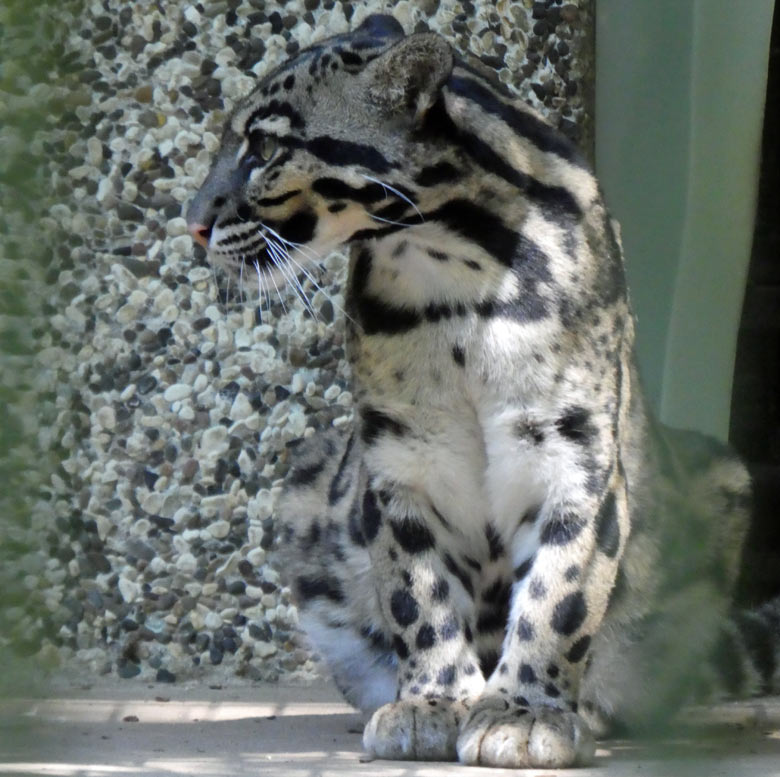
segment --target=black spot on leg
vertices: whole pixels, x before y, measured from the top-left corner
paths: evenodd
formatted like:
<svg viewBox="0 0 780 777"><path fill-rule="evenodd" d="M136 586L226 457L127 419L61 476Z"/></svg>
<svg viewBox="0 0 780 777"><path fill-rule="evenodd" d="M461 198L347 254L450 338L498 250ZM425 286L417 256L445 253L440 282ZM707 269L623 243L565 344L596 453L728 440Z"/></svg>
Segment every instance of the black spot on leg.
<svg viewBox="0 0 780 777"><path fill-rule="evenodd" d="M548 697L552 698L556 698L560 696L560 692L558 688L552 683L547 683L544 688L545 693Z"/></svg>
<svg viewBox="0 0 780 777"><path fill-rule="evenodd" d="M437 602L442 602L446 600L449 593L449 585L445 578L439 578L434 584L432 590L432 598Z"/></svg>
<svg viewBox="0 0 780 777"><path fill-rule="evenodd" d="M530 583L528 589L529 594L532 599L537 600L543 599L547 593L546 585L539 579L534 577Z"/></svg>
<svg viewBox="0 0 780 777"><path fill-rule="evenodd" d="M559 667L555 664L549 664L546 671L548 676L552 679L556 679L559 674Z"/></svg>
<svg viewBox="0 0 780 777"><path fill-rule="evenodd" d="M400 659L404 660L408 659L409 655L410 655L408 647L405 642L400 635L394 635L393 640L393 646L396 653Z"/></svg>
<svg viewBox="0 0 780 777"><path fill-rule="evenodd" d="M575 641L565 656L570 663L578 663L585 656L590 646L591 638L588 634Z"/></svg>
<svg viewBox="0 0 780 777"><path fill-rule="evenodd" d="M440 628L439 632L441 639L447 641L455 638L459 631L459 627L457 619L454 617L450 617Z"/></svg>
<svg viewBox="0 0 780 777"><path fill-rule="evenodd" d="M393 535L400 546L408 553L412 555L423 553L435 547L435 541L433 535L427 527L418 520L407 519L399 522L394 521L390 523Z"/></svg>
<svg viewBox="0 0 780 777"><path fill-rule="evenodd" d="M449 256L445 253L434 249L429 248L425 250L429 256L434 259L441 262L445 262L449 260Z"/></svg>
<svg viewBox="0 0 780 777"><path fill-rule="evenodd" d="M616 498L614 492L610 491L605 497L596 519L597 543L600 550L609 558L614 558L618 552L620 541L620 531L617 518Z"/></svg>
<svg viewBox="0 0 780 777"><path fill-rule="evenodd" d="M449 686L454 683L456 675L456 667L453 665L449 665L441 669L437 677L437 681L440 685Z"/></svg>
<svg viewBox="0 0 780 777"><path fill-rule="evenodd" d="M334 214L342 211L347 208L347 203L343 202L338 202L330 204L327 208L329 212Z"/></svg>
<svg viewBox="0 0 780 777"><path fill-rule="evenodd" d="M375 495L371 489L366 489L363 500L362 523L363 535L366 541L370 543L374 541L378 533L382 520L382 516L377 504Z"/></svg>
<svg viewBox="0 0 780 777"><path fill-rule="evenodd" d="M587 606L583 594L578 591L564 597L555 606L551 622L551 626L553 630L565 636L570 636L581 626L587 616Z"/></svg>
<svg viewBox="0 0 780 777"><path fill-rule="evenodd" d="M391 613L398 624L405 627L410 625L416 621L419 616L419 606L417 600L407 591L398 589L394 591L391 597Z"/></svg>
<svg viewBox="0 0 780 777"><path fill-rule="evenodd" d="M527 684L533 684L537 682L536 674L533 669L529 664L524 663L520 665L518 673L518 678L520 682Z"/></svg>
<svg viewBox="0 0 780 777"><path fill-rule="evenodd" d="M466 366L465 365L465 352L463 348L459 345L455 345L452 349L452 356L455 363L462 367Z"/></svg>
<svg viewBox="0 0 780 777"><path fill-rule="evenodd" d="M585 445L592 440L596 433L596 429L592 423L590 414L586 409L576 406L567 410L556 422L556 427L558 431L563 437L579 444Z"/></svg>
<svg viewBox="0 0 780 777"><path fill-rule="evenodd" d="M535 631L533 625L524 616L520 616L517 621L517 636L520 641L532 641L535 637Z"/></svg>
<svg viewBox="0 0 780 777"><path fill-rule="evenodd" d="M561 515L553 515L544 525L540 534L540 540L542 544L559 545L564 545L569 543L579 536L585 525L585 521L580 517L572 513L568 513Z"/></svg>
<svg viewBox="0 0 780 777"><path fill-rule="evenodd" d="M436 635L435 630L431 625L426 623L421 626L417 634L416 641L416 645L418 649L430 649L436 642Z"/></svg>
<svg viewBox="0 0 780 777"><path fill-rule="evenodd" d="M564 572L564 577L567 582L573 582L578 577L580 573L580 568L576 565L572 565Z"/></svg>

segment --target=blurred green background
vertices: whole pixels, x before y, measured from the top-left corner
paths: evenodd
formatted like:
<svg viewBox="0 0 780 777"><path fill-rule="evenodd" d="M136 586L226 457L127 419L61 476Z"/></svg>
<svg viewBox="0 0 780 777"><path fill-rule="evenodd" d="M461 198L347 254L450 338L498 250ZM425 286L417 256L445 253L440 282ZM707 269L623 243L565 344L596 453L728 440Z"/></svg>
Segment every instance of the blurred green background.
<svg viewBox="0 0 780 777"><path fill-rule="evenodd" d="M45 572L46 561L41 548L41 509L48 499L45 487L57 465L57 449L46 440L47 414L51 413L51 381L36 349L47 327L45 274L56 265L57 250L65 250L65 241L48 227L44 233L39 222L52 203L52 179L57 162L46 137L73 100L80 100L78 54L66 57L64 41L67 31L57 24L50 9L66 6L76 11L84 4L75 2L5 0L0 6L0 484L0 648L3 657L0 672L0 694L19 687L29 693L40 678L40 663L28 660L37 653L47 663L47 651L40 652L42 641L55 627L47 621L43 604L31 591L34 579Z"/></svg>

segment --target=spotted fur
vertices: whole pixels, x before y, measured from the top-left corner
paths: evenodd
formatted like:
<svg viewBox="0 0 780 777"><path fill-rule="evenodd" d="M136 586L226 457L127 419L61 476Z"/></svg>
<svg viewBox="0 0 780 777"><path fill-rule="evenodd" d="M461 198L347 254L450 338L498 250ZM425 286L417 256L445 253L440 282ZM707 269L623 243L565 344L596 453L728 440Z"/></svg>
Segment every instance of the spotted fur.
<svg viewBox="0 0 780 777"><path fill-rule="evenodd" d="M650 419L634 362L634 326L625 284L619 235L603 204L597 183L578 151L518 100L454 54L436 34L405 35L392 17L371 17L350 35L333 38L302 52L270 74L233 113L212 171L190 209L191 228L217 261L239 273L256 272L264 285L285 283L335 246L351 246L347 300L349 347L357 406L356 429L346 439L331 431L303 445L278 511L281 565L299 604L302 621L348 700L371 715L363 743L379 757L455 760L501 766L561 767L589 762L607 720L635 724L663 718L692 695L719 688L742 693L774 687L778 609L727 619L745 531L750 487L745 469L722 445L698 435L667 430Z"/></svg>

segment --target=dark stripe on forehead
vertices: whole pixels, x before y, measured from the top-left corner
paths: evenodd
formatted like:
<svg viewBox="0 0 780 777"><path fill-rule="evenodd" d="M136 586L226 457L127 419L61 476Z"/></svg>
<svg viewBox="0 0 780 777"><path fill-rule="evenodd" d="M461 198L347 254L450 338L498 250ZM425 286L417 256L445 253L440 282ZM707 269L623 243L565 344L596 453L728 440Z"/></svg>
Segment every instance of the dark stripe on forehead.
<svg viewBox="0 0 780 777"><path fill-rule="evenodd" d="M575 145L567 138L539 119L532 115L500 100L492 91L483 84L474 79L453 75L446 85L455 93L474 101L484 110L503 120L515 133L531 142L542 151L552 153L579 167L587 169L588 165ZM459 63L459 67L466 69L470 68Z"/></svg>
<svg viewBox="0 0 780 777"><path fill-rule="evenodd" d="M245 122L244 129L245 134L249 133L254 122L259 120L276 117L285 117L289 119L291 127L297 129L301 129L305 126L305 122L301 116L289 103L276 100L271 100L268 104L260 107L253 111Z"/></svg>
<svg viewBox="0 0 780 777"><path fill-rule="evenodd" d="M373 146L335 138L328 136L319 136L303 143L306 150L329 164L337 166L360 165L378 173L386 173L397 166L389 161Z"/></svg>

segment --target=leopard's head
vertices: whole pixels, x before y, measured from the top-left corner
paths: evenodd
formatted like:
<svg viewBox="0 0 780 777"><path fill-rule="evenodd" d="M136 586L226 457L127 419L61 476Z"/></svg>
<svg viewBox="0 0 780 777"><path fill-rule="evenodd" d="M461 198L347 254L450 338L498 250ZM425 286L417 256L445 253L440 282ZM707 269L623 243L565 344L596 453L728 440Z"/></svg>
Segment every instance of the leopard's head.
<svg viewBox="0 0 780 777"><path fill-rule="evenodd" d="M451 48L439 35L424 33L405 37L400 24L391 16L371 16L352 33L330 39L303 51L264 77L254 91L235 108L226 125L218 154L205 181L189 207L187 218L192 236L208 249L211 260L236 275L249 272L266 282L286 282L332 250L349 241L394 224L413 223L419 216L420 187L414 182L422 169L430 169L431 161L425 142L420 142L421 127L454 66Z"/></svg>

